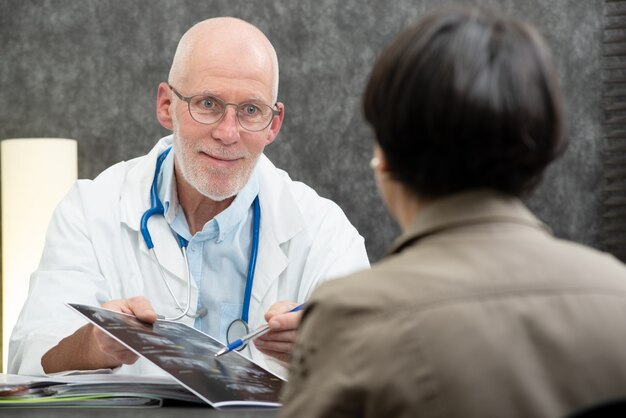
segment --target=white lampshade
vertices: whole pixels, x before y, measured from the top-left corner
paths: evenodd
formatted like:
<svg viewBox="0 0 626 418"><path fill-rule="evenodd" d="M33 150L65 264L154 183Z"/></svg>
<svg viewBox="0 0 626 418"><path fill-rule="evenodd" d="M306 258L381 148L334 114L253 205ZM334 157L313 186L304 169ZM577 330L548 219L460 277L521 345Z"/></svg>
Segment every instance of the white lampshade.
<svg viewBox="0 0 626 418"><path fill-rule="evenodd" d="M2 251L2 311L3 371L7 371L8 342L12 331L28 293L30 275L37 267L41 257L45 239L45 234L52 214L55 208L77 178L77 142L72 139L44 138L3 139L0 146L1 164Z"/></svg>

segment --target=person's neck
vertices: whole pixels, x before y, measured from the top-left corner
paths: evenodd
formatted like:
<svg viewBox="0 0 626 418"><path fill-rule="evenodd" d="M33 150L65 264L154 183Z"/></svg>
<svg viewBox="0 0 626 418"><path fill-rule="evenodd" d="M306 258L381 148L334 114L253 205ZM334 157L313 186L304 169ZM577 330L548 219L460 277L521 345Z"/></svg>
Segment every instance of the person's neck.
<svg viewBox="0 0 626 418"><path fill-rule="evenodd" d="M405 186L399 183L396 184L396 189L393 194L393 197L388 204L389 211L396 220L404 232L408 230L413 222L415 217L431 202L427 199L419 198Z"/></svg>
<svg viewBox="0 0 626 418"><path fill-rule="evenodd" d="M222 201L215 201L201 194L192 186L182 179L182 175L175 173L179 205L182 207L190 232L192 236L203 229L204 225L228 207L234 201L235 196L226 199Z"/></svg>

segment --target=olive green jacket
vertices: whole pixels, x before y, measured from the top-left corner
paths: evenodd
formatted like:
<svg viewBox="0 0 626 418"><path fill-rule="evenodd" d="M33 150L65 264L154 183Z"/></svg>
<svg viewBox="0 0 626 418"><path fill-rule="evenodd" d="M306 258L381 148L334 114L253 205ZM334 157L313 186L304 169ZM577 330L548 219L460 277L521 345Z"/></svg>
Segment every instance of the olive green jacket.
<svg viewBox="0 0 626 418"><path fill-rule="evenodd" d="M609 255L572 242L556 239L519 200L480 190L450 197L431 203L416 218L410 231L397 241L391 254L371 269L322 285L308 301L291 365L289 381L283 393L282 417L466 417L559 417L586 405L626 393L626 268Z"/></svg>

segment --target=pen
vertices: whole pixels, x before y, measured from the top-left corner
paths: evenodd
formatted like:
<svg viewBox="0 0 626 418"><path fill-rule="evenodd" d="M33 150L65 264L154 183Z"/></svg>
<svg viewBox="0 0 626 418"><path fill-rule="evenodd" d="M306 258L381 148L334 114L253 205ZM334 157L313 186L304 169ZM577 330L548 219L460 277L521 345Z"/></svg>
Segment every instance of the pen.
<svg viewBox="0 0 626 418"><path fill-rule="evenodd" d="M270 329L269 324L266 324L236 340L229 344L225 347L217 352L213 357L218 357L234 350L254 339L263 335L267 333ZM287 312L287 313L296 312L302 310L305 304L300 304Z"/></svg>

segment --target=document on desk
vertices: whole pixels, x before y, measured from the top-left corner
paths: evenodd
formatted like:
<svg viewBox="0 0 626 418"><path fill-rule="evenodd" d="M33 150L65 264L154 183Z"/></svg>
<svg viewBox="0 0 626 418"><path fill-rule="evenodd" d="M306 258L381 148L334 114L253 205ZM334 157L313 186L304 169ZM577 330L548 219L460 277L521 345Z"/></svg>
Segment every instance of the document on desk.
<svg viewBox="0 0 626 418"><path fill-rule="evenodd" d="M158 320L153 324L146 324L133 316L111 311L103 308L76 304L66 304L71 308L140 356L145 358L169 374L178 382L205 402L217 408L249 406L264 407L280 407L279 394L284 380L236 352L220 357L213 356L225 346L211 337L187 325L167 320Z"/></svg>
<svg viewBox="0 0 626 418"><path fill-rule="evenodd" d="M41 377L4 374L0 374L0 409L6 407L70 407L157 407L162 405L164 400L171 401L182 401L188 403L201 403L206 405L202 400L169 377L132 376L115 374L98 375L58 376Z"/></svg>

